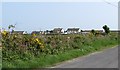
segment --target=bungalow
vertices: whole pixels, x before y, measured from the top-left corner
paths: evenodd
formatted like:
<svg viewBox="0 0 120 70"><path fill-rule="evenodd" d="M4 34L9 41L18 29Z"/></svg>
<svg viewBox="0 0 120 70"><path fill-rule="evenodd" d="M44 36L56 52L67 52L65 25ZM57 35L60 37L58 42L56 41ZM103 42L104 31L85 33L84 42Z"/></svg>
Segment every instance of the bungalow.
<svg viewBox="0 0 120 70"><path fill-rule="evenodd" d="M31 35L32 34L40 34L40 31L32 31Z"/></svg>
<svg viewBox="0 0 120 70"><path fill-rule="evenodd" d="M116 33L120 32L120 30L110 30L110 32L112 32Z"/></svg>
<svg viewBox="0 0 120 70"><path fill-rule="evenodd" d="M40 31L40 34L45 34L45 31Z"/></svg>
<svg viewBox="0 0 120 70"><path fill-rule="evenodd" d="M24 31L23 34L28 34L27 31Z"/></svg>
<svg viewBox="0 0 120 70"><path fill-rule="evenodd" d="M81 32L79 30L79 28L68 28L66 32L68 33L66 34L72 34Z"/></svg>
<svg viewBox="0 0 120 70"><path fill-rule="evenodd" d="M63 28L54 28L53 31L53 33L58 34L64 33L64 32Z"/></svg>
<svg viewBox="0 0 120 70"><path fill-rule="evenodd" d="M44 31L44 34L52 34L53 32L53 30L48 30Z"/></svg>
<svg viewBox="0 0 120 70"><path fill-rule="evenodd" d="M23 34L25 32L23 31L13 31L13 33L18 34Z"/></svg>
<svg viewBox="0 0 120 70"><path fill-rule="evenodd" d="M90 33L92 31L90 30L83 30L80 32L85 33ZM103 33L103 30L95 30L95 32L102 33Z"/></svg>
<svg viewBox="0 0 120 70"><path fill-rule="evenodd" d="M105 31L101 30L95 30L96 33L103 33Z"/></svg>
<svg viewBox="0 0 120 70"><path fill-rule="evenodd" d="M87 33L91 32L91 30L82 30L81 33Z"/></svg>

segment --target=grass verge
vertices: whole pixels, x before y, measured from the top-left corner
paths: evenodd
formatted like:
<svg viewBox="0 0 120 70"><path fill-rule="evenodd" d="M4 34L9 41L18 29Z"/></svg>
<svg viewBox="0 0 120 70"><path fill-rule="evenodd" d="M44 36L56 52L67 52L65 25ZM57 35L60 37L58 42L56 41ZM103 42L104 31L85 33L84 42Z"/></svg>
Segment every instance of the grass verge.
<svg viewBox="0 0 120 70"><path fill-rule="evenodd" d="M91 45L85 45L83 46L79 49L74 49L66 51L67 52L60 53L56 55L50 55L42 56L42 55L38 57L31 57L31 60L24 61L22 60L18 60L7 62L9 61L3 62L4 66L3 64L4 67L2 68L8 68L6 67L13 68L43 68L53 66L57 63L72 59L77 57L89 54L93 52L99 51L105 49L105 48L109 48L117 45L117 43L118 45L117 40L103 39L97 39L99 40L95 40Z"/></svg>

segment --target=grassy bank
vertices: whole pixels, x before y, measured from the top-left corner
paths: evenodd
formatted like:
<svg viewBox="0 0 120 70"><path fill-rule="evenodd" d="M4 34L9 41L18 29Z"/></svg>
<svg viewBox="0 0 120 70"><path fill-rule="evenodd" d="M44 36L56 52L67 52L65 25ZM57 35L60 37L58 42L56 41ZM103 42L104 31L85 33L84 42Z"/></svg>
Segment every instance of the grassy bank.
<svg viewBox="0 0 120 70"><path fill-rule="evenodd" d="M49 53L45 51L45 52L40 54L36 56L32 56L30 53L30 59L26 58L28 55L29 57L28 52L26 57L26 55L21 58L16 59L12 60L3 60L3 68L40 68L49 67L56 64L57 63L67 60L81 56L86 55L93 52L102 50L103 49L112 47L118 45L118 39L117 34L110 34L112 35L104 36L96 36L98 37L92 36L82 36L81 38L81 35L72 35L68 37L71 37L70 41L65 43L57 43L57 47L63 47L61 48L57 48L51 49L50 53ZM60 36L59 35L59 40L62 39L60 40L64 41L65 35L64 38ZM62 48L66 46L67 46L69 47L66 48ZM45 46L48 46L48 42L47 45ZM52 41L54 40L49 40ZM53 46L56 44L52 45ZM27 59L22 59L25 58Z"/></svg>

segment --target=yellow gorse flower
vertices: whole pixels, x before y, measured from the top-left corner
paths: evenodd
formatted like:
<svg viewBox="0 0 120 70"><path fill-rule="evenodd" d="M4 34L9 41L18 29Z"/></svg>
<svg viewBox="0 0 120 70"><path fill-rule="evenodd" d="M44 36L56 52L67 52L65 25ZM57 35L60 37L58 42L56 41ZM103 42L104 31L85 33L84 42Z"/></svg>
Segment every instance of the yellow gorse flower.
<svg viewBox="0 0 120 70"><path fill-rule="evenodd" d="M43 43L39 42L39 46L40 45Z"/></svg>
<svg viewBox="0 0 120 70"><path fill-rule="evenodd" d="M41 48L44 48L44 44L38 39L40 38L33 38L35 37L31 38L32 42L36 43L34 44L39 44L40 49ZM35 34L32 35L35 36Z"/></svg>
<svg viewBox="0 0 120 70"><path fill-rule="evenodd" d="M37 38L33 40L39 44L41 48L44 48L43 44L42 44L38 38Z"/></svg>
<svg viewBox="0 0 120 70"><path fill-rule="evenodd" d="M33 36L36 36L35 32L34 34L33 32Z"/></svg>
<svg viewBox="0 0 120 70"><path fill-rule="evenodd" d="M37 38L34 40L37 42L39 42L39 39Z"/></svg>
<svg viewBox="0 0 120 70"><path fill-rule="evenodd" d="M17 37L15 34L15 39Z"/></svg>
<svg viewBox="0 0 120 70"><path fill-rule="evenodd" d="M7 34L7 30L6 32L5 30L1 32L3 36L6 36Z"/></svg>

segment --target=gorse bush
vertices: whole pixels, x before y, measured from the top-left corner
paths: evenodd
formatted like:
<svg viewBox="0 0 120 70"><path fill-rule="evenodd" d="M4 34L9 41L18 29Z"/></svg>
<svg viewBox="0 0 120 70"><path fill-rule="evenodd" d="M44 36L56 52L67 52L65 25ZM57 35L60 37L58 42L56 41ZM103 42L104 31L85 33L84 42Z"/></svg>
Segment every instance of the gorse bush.
<svg viewBox="0 0 120 70"><path fill-rule="evenodd" d="M102 34L96 35L96 36L91 33L87 34L76 34L60 35L41 35L31 34L33 35L27 34L18 34L14 32L14 29L11 34L9 31L4 30L1 32L2 38L1 40L2 44L2 53L3 59L2 57L3 63L3 67L6 63L3 62L13 62L17 60L20 60L27 61L31 60L36 57L46 58L46 56L51 55L57 55L61 54L70 50L77 49L79 49L83 51L87 52L91 51L88 49L95 50L99 49L101 45L103 46L107 46L108 44L115 45L118 39L117 34L115 33L111 33L105 36L101 35ZM72 55L70 56L74 56L74 57L76 56ZM62 59L61 60L62 62Z"/></svg>
<svg viewBox="0 0 120 70"><path fill-rule="evenodd" d="M45 47L43 42L40 38L36 37L35 33L34 35L24 35L14 34L16 33L11 34L6 31L3 31L2 34L2 44L3 58L4 56L3 60L7 60L6 59L8 60L13 59L13 60L17 58L21 58L23 56L28 56L28 54L30 54L36 56L41 52L43 52L43 51Z"/></svg>

